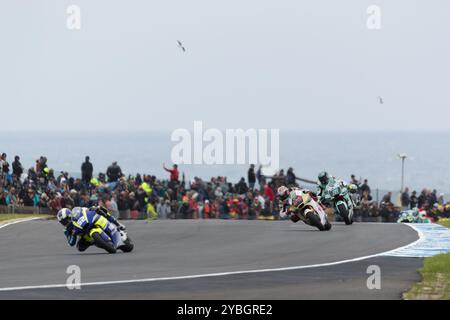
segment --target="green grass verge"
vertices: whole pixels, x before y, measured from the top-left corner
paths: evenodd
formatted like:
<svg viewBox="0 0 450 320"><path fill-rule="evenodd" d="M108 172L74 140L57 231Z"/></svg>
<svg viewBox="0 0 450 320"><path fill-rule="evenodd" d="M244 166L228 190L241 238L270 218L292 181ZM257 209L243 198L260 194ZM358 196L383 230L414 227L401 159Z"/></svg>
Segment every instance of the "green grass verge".
<svg viewBox="0 0 450 320"><path fill-rule="evenodd" d="M448 219L441 219L437 222L440 224L450 229L450 219L446 218Z"/></svg>
<svg viewBox="0 0 450 320"><path fill-rule="evenodd" d="M450 253L445 253L424 259L424 266L419 270L422 276L422 281L413 285L413 287L408 292L404 294L404 299L419 300L450 300ZM450 219L441 219L438 223L450 229Z"/></svg>
<svg viewBox="0 0 450 320"><path fill-rule="evenodd" d="M41 218L49 218L53 217L51 215L37 214L0 214L0 222L6 222L10 220L20 219L27 218L32 218L36 217Z"/></svg>

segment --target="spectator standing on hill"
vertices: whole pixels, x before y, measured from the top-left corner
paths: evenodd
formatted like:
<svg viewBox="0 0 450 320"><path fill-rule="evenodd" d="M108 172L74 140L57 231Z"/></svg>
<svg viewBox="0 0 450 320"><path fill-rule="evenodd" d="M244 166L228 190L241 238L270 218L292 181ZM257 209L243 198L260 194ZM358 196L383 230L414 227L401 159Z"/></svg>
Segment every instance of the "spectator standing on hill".
<svg viewBox="0 0 450 320"><path fill-rule="evenodd" d="M38 175L38 177L42 177L45 179L46 179L49 173L49 169L47 163L47 159L45 156L41 156L39 160L37 160L36 167L36 172Z"/></svg>
<svg viewBox="0 0 450 320"><path fill-rule="evenodd" d="M254 164L251 164L249 169L248 172L248 178L249 188L253 190L256 182L256 176L254 168L255 167Z"/></svg>
<svg viewBox="0 0 450 320"><path fill-rule="evenodd" d="M106 173L109 182L117 182L119 178L123 175L120 166L118 166L117 162L113 162L112 165L107 168L107 173Z"/></svg>
<svg viewBox="0 0 450 320"><path fill-rule="evenodd" d="M3 185L3 169L4 161L1 155L0 158L0 189L3 189L1 188Z"/></svg>
<svg viewBox="0 0 450 320"><path fill-rule="evenodd" d="M405 188L405 189L401 196L401 201L402 209L405 210L409 207L410 203L409 188Z"/></svg>
<svg viewBox="0 0 450 320"><path fill-rule="evenodd" d="M265 177L262 172L262 166L260 165L257 171L256 176L256 177L258 181L259 187L260 185L260 190L262 189L266 182Z"/></svg>
<svg viewBox="0 0 450 320"><path fill-rule="evenodd" d="M431 193L429 193L428 197L427 201L428 199L428 203L430 207L430 208L434 206L435 202L436 204L438 200L437 191L435 188Z"/></svg>
<svg viewBox="0 0 450 320"><path fill-rule="evenodd" d="M9 171L9 164L7 161L7 157L6 153L3 153L0 158L0 180L1 180L3 184L0 183L0 186L6 186L8 181L7 180L9 179L7 179Z"/></svg>
<svg viewBox="0 0 450 320"><path fill-rule="evenodd" d="M170 182L174 183L178 183L179 181L179 176L178 165L176 164L173 165L172 169L170 169L166 168L164 162L163 164L163 169L168 172L170 173Z"/></svg>
<svg viewBox="0 0 450 320"><path fill-rule="evenodd" d="M368 184L368 179L364 179L364 183L361 185L360 190L361 195L363 195L365 191L366 192L367 192L369 196L371 192L371 190Z"/></svg>
<svg viewBox="0 0 450 320"><path fill-rule="evenodd" d="M288 170L286 176L287 174L286 181L288 186L291 186L296 185L296 176L294 172L292 167L291 166Z"/></svg>
<svg viewBox="0 0 450 320"><path fill-rule="evenodd" d="M391 204L392 203L391 200L392 192L388 192L387 194L383 196L382 201L382 202Z"/></svg>
<svg viewBox="0 0 450 320"><path fill-rule="evenodd" d="M242 177L238 183L235 187L236 192L241 195L247 193L247 191L250 189L247 186L247 185L244 178Z"/></svg>
<svg viewBox="0 0 450 320"><path fill-rule="evenodd" d="M20 157L16 155L12 164L13 174L15 177L20 178L23 173L24 170L22 165L20 161Z"/></svg>
<svg viewBox="0 0 450 320"><path fill-rule="evenodd" d="M414 208L418 207L418 203L417 192L415 191L413 191L410 197L410 209L414 209Z"/></svg>
<svg viewBox="0 0 450 320"><path fill-rule="evenodd" d="M353 173L351 176L351 183L359 187L360 183L356 178L356 177Z"/></svg>
<svg viewBox="0 0 450 320"><path fill-rule="evenodd" d="M81 169L82 175L82 181L86 183L89 183L91 180L93 176L93 166L91 162L89 161L91 157L87 156L85 157L85 161L86 162L82 163Z"/></svg>
<svg viewBox="0 0 450 320"><path fill-rule="evenodd" d="M418 198L418 207L419 209L424 207L427 200L427 190L425 189L424 188Z"/></svg>
<svg viewBox="0 0 450 320"><path fill-rule="evenodd" d="M286 181L288 186L292 186L297 185L297 177L295 176L294 169L290 167L286 173Z"/></svg>

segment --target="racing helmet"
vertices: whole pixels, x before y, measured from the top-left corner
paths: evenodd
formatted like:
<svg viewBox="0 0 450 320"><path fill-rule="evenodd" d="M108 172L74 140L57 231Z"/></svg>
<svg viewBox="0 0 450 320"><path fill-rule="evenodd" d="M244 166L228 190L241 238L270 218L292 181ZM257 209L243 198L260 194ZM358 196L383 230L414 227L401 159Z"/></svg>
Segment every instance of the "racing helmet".
<svg viewBox="0 0 450 320"><path fill-rule="evenodd" d="M320 182L321 183L325 185L328 184L329 180L329 176L327 172L325 171L324 171L320 173L319 172L318 179Z"/></svg>
<svg viewBox="0 0 450 320"><path fill-rule="evenodd" d="M74 207L72 210L71 215L74 219L75 218L81 215L83 211L83 208L81 207Z"/></svg>
<svg viewBox="0 0 450 320"><path fill-rule="evenodd" d="M70 209L66 208L62 208L64 209L59 210L57 214L57 219L63 226L67 226L71 220L72 213Z"/></svg>
<svg viewBox="0 0 450 320"><path fill-rule="evenodd" d="M278 197L281 201L285 201L289 196L289 189L285 186L280 186L277 191L277 195Z"/></svg>
<svg viewBox="0 0 450 320"><path fill-rule="evenodd" d="M421 219L425 219L427 218L427 214L426 210L419 210L419 215Z"/></svg>

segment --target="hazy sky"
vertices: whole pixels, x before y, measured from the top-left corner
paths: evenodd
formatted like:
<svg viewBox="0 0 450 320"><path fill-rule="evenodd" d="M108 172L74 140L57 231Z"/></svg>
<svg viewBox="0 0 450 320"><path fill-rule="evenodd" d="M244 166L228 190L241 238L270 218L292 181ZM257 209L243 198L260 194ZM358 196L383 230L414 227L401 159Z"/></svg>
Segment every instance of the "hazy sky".
<svg viewBox="0 0 450 320"><path fill-rule="evenodd" d="M230 128L257 128L351 130L446 130L450 111L450 18L450 2L446 0L307 1L293 0L166 0L162 1L62 0L0 0L0 86L1 130L172 130L176 128L192 129L194 120L203 120L205 127ZM81 7L81 30L68 30L66 9L71 3ZM368 5L377 4L381 9L381 30L369 30L366 25ZM186 52L177 47L177 39L183 42ZM377 96L382 96L385 104L379 104Z"/></svg>

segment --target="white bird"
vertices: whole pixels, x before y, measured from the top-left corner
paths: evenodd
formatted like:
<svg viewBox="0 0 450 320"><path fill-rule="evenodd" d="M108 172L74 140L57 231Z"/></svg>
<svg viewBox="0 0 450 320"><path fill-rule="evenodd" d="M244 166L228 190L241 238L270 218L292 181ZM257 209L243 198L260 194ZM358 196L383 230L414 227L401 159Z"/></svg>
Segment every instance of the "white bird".
<svg viewBox="0 0 450 320"><path fill-rule="evenodd" d="M182 41L177 40L178 45L183 51L184 53L186 50L182 43L180 42Z"/></svg>

